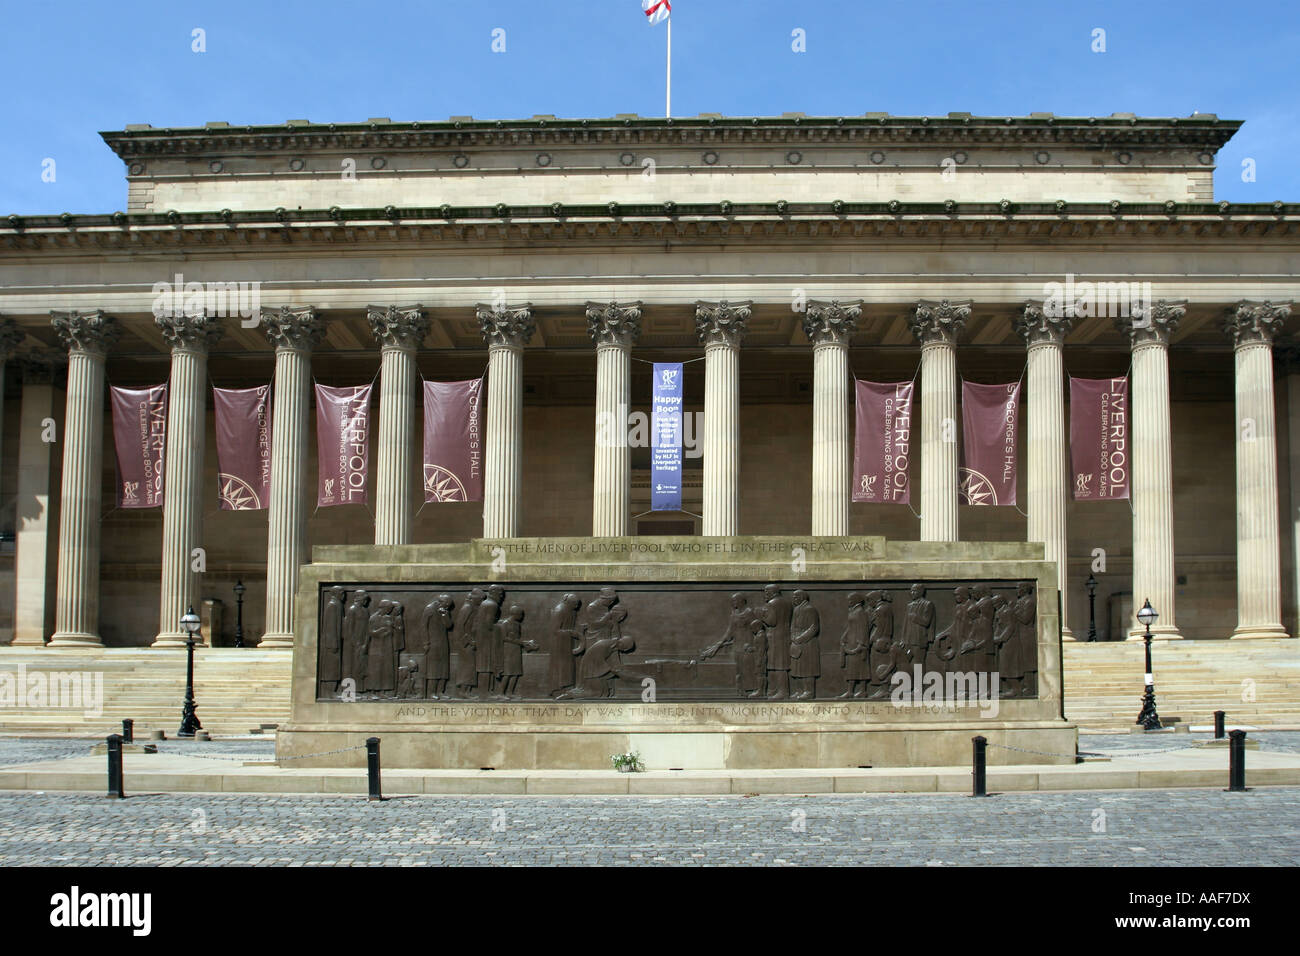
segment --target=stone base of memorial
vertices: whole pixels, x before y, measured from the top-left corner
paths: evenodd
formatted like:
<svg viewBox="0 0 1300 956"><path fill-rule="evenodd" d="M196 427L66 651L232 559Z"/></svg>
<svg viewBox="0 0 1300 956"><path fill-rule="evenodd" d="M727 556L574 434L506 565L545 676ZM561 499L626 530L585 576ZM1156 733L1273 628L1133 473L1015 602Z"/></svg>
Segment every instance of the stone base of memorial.
<svg viewBox="0 0 1300 956"><path fill-rule="evenodd" d="M750 537L522 538L433 545L319 547L303 570L297 598L291 721L277 733L277 756L295 767L364 767L366 737L382 738L382 763L387 768L610 769L613 754L639 752L647 769L742 769L943 766L970 763L972 736L987 737L989 764L1073 763L1078 730L1063 718L1056 568L1042 559L1042 545L1006 542L900 542L865 536L841 538Z"/></svg>

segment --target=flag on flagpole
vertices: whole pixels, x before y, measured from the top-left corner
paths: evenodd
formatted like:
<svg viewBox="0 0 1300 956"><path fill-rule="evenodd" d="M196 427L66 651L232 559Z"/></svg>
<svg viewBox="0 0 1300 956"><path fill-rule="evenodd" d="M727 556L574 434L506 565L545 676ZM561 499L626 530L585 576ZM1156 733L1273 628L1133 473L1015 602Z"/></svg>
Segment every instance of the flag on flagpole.
<svg viewBox="0 0 1300 956"><path fill-rule="evenodd" d="M642 0L642 7L650 25L655 25L665 20L669 19L671 11L671 3L667 0Z"/></svg>

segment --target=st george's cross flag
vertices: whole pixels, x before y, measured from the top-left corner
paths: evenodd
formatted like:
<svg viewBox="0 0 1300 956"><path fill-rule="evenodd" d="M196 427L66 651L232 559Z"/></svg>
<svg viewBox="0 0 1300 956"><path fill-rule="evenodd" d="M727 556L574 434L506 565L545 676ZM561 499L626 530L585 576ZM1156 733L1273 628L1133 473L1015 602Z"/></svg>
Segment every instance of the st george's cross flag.
<svg viewBox="0 0 1300 956"><path fill-rule="evenodd" d="M667 0L642 0L642 7L650 25L655 25L669 18L671 11L671 3Z"/></svg>

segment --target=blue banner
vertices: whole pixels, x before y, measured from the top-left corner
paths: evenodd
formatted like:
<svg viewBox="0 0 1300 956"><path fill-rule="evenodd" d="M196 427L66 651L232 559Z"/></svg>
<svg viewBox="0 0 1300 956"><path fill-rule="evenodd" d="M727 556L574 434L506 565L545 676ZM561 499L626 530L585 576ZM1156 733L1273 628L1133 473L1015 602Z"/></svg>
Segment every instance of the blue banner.
<svg viewBox="0 0 1300 956"><path fill-rule="evenodd" d="M680 511L682 504L683 369L682 363L655 363L653 367L651 469L651 511Z"/></svg>

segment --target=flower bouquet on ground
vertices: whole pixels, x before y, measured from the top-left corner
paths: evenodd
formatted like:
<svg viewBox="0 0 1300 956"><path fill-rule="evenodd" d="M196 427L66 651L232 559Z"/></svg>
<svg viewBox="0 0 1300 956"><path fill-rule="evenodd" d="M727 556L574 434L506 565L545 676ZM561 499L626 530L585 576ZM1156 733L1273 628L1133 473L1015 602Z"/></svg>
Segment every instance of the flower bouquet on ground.
<svg viewBox="0 0 1300 956"><path fill-rule="evenodd" d="M628 753L616 754L611 757L611 761L614 768L619 772L641 772L645 769L639 754L635 752L626 752Z"/></svg>

